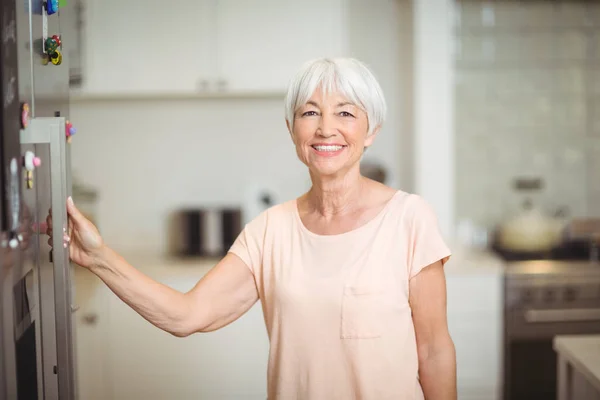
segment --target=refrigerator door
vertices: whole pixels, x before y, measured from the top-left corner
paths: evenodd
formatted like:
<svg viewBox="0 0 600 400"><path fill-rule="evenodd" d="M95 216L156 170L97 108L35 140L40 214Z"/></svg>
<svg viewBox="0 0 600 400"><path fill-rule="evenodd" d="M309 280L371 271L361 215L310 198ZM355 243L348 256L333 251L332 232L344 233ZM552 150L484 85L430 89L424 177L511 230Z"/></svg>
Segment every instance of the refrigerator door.
<svg viewBox="0 0 600 400"><path fill-rule="evenodd" d="M74 288L72 283L68 249L63 248L63 229L67 229L66 200L71 191L69 146L66 142L65 129L65 120L69 115L69 79L70 59L68 53L73 44L74 26L76 22L73 2L69 1L55 13L50 15L44 11L46 2L42 0L30 0L31 7L30 26L31 37L30 68L32 80L31 109L32 118L29 128L21 133L22 146L32 146L34 154L42 160L42 164L35 169L36 216L39 221L45 221L49 209L52 209L54 227L53 232L54 241L52 254L46 240L45 232L41 232L41 239L38 243L37 267L39 276L39 296L43 306L40 311L42 364L40 362L43 378L43 399L75 400L75 376L73 334L71 318L71 307ZM56 49L63 59L59 65L47 61L44 51L46 39L58 35L60 43Z"/></svg>
<svg viewBox="0 0 600 400"><path fill-rule="evenodd" d="M63 229L67 227L66 200L71 193L70 160L65 128L69 110L69 61L62 46L71 40L66 32L74 32L70 27L76 23L75 14L68 5L49 15L43 10L47 3L42 0L10 0L0 3L0 83L3 96L3 106L0 116L0 399L6 399L75 399L75 374L71 315L73 291L68 251L63 245ZM62 53L62 63L48 62L45 39L58 34L54 54ZM51 207L53 212L53 251L51 255L43 224Z"/></svg>
<svg viewBox="0 0 600 400"><path fill-rule="evenodd" d="M40 158L41 164L35 168L34 186L36 195L37 220L44 221L50 208L52 210L53 230L52 252L42 231L36 250L39 275L39 297L42 305L40 315L41 329L42 369L44 385L43 391L45 399L71 400L76 398L72 310L73 291L72 274L68 248L63 247L63 236L68 227L66 205L67 197L71 195L70 174L70 148L65 136L65 119L61 117L38 118L31 119L29 127L21 132L21 143L25 146L33 146L36 156Z"/></svg>
<svg viewBox="0 0 600 400"><path fill-rule="evenodd" d="M7 399L75 399L75 376L71 316L71 301L73 290L68 252L63 246L63 229L67 226L66 199L71 191L70 164L69 151L65 133L65 118L69 111L69 63L62 46L71 39L61 31L72 32L71 25L76 23L75 16L68 5L52 15L45 13L46 2L42 0L11 0L0 3L0 58L0 83L3 95L3 107L0 115L0 301L0 400ZM55 50L63 54L61 63L45 62L45 39L58 34L60 44ZM55 243L52 255L43 224L51 207L53 214Z"/></svg>

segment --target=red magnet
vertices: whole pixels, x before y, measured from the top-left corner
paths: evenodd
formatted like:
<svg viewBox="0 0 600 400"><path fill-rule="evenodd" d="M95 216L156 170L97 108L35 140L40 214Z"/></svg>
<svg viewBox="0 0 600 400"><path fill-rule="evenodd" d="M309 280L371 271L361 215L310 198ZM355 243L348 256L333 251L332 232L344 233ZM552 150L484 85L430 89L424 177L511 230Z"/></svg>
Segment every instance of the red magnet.
<svg viewBox="0 0 600 400"><path fill-rule="evenodd" d="M65 133L67 138L67 142L70 143L71 139L72 136L76 134L76 128L74 128L71 122L67 120L65 126Z"/></svg>
<svg viewBox="0 0 600 400"><path fill-rule="evenodd" d="M22 103L21 106L21 129L23 129L27 128L29 121L29 105L26 103Z"/></svg>

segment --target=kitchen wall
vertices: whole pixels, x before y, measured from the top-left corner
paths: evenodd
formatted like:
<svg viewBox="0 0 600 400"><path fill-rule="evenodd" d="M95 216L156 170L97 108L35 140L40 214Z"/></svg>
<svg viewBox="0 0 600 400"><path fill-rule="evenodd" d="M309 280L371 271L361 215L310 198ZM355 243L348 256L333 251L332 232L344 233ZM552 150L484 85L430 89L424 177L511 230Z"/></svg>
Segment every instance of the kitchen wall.
<svg viewBox="0 0 600 400"><path fill-rule="evenodd" d="M254 201L252 190L258 185L273 188L280 196L279 201L294 198L308 188L309 182L305 167L298 161L284 122L283 95L271 94L253 96L174 99L154 97L150 99L97 99L81 97L72 103L70 118L79 131L72 144L72 161L75 174L99 191L98 224L106 240L119 249L130 251L151 249L162 253L167 243L168 214L182 206L242 206L245 201ZM349 55L357 57L369 64L380 80L388 100L390 110L388 120L366 158L378 160L389 168L392 186L410 190L412 172L403 155L411 155L410 134L402 124L401 64L404 60L401 45L400 2L388 0L373 2L354 0L347 10ZM88 25L85 29L106 34L106 25ZM139 40L132 31L131 38L114 38L121 45ZM159 49L173 43L161 43L158 35L152 39L154 48ZM95 55L87 61L102 63L104 58L93 49ZM144 8L145 13L162 13L161 7ZM156 20L159 16L148 15L149 20ZM272 57L285 57L285 54L273 54ZM180 13L187 13L186 7L181 7ZM243 2L239 7L251 7Z"/></svg>
<svg viewBox="0 0 600 400"><path fill-rule="evenodd" d="M470 219L491 227L517 210L524 198L512 190L512 180L517 176L542 177L546 188L533 200L550 212L565 205L573 216L600 215L600 3L584 1L503 1L499 2L459 1L456 6L455 23L456 191L457 219Z"/></svg>

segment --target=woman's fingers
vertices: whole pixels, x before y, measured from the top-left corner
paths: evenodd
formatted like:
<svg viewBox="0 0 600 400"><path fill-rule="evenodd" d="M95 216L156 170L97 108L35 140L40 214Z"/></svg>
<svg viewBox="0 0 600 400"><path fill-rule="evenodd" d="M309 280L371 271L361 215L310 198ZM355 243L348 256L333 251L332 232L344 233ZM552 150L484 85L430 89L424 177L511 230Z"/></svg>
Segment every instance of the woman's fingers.
<svg viewBox="0 0 600 400"><path fill-rule="evenodd" d="M69 236L65 234L63 237L63 247L65 248L67 247L71 240ZM53 237L49 237L47 241L48 245L50 245L50 247L53 247Z"/></svg>

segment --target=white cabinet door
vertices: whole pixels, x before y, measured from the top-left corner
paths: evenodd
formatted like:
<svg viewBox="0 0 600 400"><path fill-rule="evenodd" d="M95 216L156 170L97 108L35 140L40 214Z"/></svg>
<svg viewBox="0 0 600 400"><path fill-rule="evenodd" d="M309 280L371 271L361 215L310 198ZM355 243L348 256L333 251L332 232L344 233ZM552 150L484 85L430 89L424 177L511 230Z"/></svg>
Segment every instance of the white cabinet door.
<svg viewBox="0 0 600 400"><path fill-rule="evenodd" d="M502 309L503 305L502 292L502 274L476 274L452 275L447 277L448 307L448 325L455 346L457 362L457 378L460 398L471 399L499 399L499 388L501 384L502 346Z"/></svg>
<svg viewBox="0 0 600 400"><path fill-rule="evenodd" d="M202 82L210 80L214 74L214 60L212 47L214 40L209 33L215 30L211 24L214 20L211 0L179 0L173 3L166 3L162 0L104 0L86 2L85 18L86 22L85 35L86 74L82 92L96 94L193 93L202 88Z"/></svg>
<svg viewBox="0 0 600 400"><path fill-rule="evenodd" d="M89 271L77 266L74 272L75 282L75 305L80 308L73 314L76 368L78 399L101 400L111 398L107 389L110 385L109 380L110 361L107 356L108 308L109 291L105 284Z"/></svg>
<svg viewBox="0 0 600 400"><path fill-rule="evenodd" d="M493 389L489 388L483 389L476 389L470 388L464 389L458 386L458 399L463 400L498 400L500 395L500 389Z"/></svg>
<svg viewBox="0 0 600 400"><path fill-rule="evenodd" d="M449 328L455 345L457 364L457 377L459 386L476 388L481 387L495 387L498 383L500 368L501 353L499 325L495 322L490 320L489 315L460 315L449 316Z"/></svg>
<svg viewBox="0 0 600 400"><path fill-rule="evenodd" d="M230 325L215 332L192 335L186 338L177 338L153 326L113 295L111 299L111 322L110 339L112 400L150 400L175 399L179 400L212 399L235 400L239 399L262 400L266 399L266 375L268 355L268 341L260 304L256 304L249 312ZM190 290L200 277L184 278L171 278L162 282L182 292Z"/></svg>
<svg viewBox="0 0 600 400"><path fill-rule="evenodd" d="M283 92L287 87L288 81L304 62L314 58L326 56L331 57L346 55L346 19L345 0L307 0L303 1L257 0L250 2L241 2L237 0L218 0L217 17L217 53L218 67L222 88L231 92Z"/></svg>

